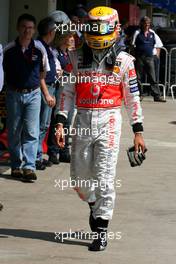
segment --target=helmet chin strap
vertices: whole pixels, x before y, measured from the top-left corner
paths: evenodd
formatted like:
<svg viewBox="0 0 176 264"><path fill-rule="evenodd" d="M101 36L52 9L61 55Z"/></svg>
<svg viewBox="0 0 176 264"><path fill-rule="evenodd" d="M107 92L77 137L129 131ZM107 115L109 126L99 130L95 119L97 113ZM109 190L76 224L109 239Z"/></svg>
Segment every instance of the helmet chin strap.
<svg viewBox="0 0 176 264"><path fill-rule="evenodd" d="M116 41L109 49L108 55L109 55L106 59L106 63L109 65L113 66L115 63L116 58L121 51L122 51L122 47L118 45L118 41Z"/></svg>
<svg viewBox="0 0 176 264"><path fill-rule="evenodd" d="M118 44L118 41L114 43L111 47L103 49L99 50L101 49L92 49L93 57L93 58L96 62L98 65L102 63L106 57L106 64L108 64L110 66L114 66L116 58L121 51L122 51L122 46L121 48Z"/></svg>
<svg viewBox="0 0 176 264"><path fill-rule="evenodd" d="M87 44L83 45L83 65L89 65L92 63L92 59L93 60L99 65L103 62L104 58L107 65L107 66L112 67L114 66L116 58L120 52L121 52L122 48L118 46L118 41L117 40L111 47L103 49L96 49L90 48Z"/></svg>
<svg viewBox="0 0 176 264"><path fill-rule="evenodd" d="M99 65L101 64L109 53L109 49L107 48L105 49L100 49L102 50L98 49L92 49L93 57L94 61Z"/></svg>

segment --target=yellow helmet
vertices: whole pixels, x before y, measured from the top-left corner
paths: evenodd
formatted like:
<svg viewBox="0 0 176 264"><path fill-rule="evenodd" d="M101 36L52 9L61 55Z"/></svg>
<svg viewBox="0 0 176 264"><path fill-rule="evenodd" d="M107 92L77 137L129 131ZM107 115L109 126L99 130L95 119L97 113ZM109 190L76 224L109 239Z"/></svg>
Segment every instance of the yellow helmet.
<svg viewBox="0 0 176 264"><path fill-rule="evenodd" d="M118 38L120 29L119 18L117 11L117 10L114 9L106 6L100 6L92 9L88 12L89 21L87 25L86 31L84 35L85 36L85 40L87 44L90 48L97 49L102 49L107 48L113 45L113 44L117 39Z"/></svg>

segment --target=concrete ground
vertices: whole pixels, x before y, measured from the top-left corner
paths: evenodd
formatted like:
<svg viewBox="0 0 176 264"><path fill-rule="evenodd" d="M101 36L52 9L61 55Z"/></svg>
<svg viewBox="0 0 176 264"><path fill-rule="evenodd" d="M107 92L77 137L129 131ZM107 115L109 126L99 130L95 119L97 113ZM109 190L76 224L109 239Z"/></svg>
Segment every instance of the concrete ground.
<svg viewBox="0 0 176 264"><path fill-rule="evenodd" d="M89 232L88 219L89 213L88 206L79 199L74 191L70 187L63 190L59 187L59 180L69 179L69 164L62 164L48 168L43 172L38 172L38 180L34 183L25 183L10 179L9 170L0 175L0 199L4 205L4 209L0 214L0 264L54 264L58 263L65 264L85 264L89 263L94 264L114 263L125 264L174 264L176 259L176 185L176 103L170 100L165 104L153 102L151 98L146 97L142 103L145 117L145 138L148 149L147 158L141 167L131 168L128 163L125 150L132 144L133 140L126 113L123 111L124 118L118 167L118 182L121 187L117 186L117 197L113 220L111 222L109 229L110 238L107 250L103 252L93 253L88 251L87 246L91 242L89 237L84 237L82 232ZM77 232L79 239L67 238L62 242L58 232Z"/></svg>

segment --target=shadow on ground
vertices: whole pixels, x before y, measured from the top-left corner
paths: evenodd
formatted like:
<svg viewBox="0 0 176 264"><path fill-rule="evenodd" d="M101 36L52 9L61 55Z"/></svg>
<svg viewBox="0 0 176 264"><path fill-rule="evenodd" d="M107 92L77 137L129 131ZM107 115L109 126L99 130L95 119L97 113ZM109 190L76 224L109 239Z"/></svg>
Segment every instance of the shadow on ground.
<svg viewBox="0 0 176 264"><path fill-rule="evenodd" d="M169 122L169 124L171 124L176 125L176 121L173 121Z"/></svg>
<svg viewBox="0 0 176 264"><path fill-rule="evenodd" d="M91 240L91 233L86 233L81 231L69 232L50 232L36 231L21 229L9 229L3 228L5 229L0 229L0 240L1 238L5 239L3 238L9 239L7 238L11 236L15 237L42 240L46 241L51 242L66 244L72 245L89 246L89 243L85 241L84 242L81 240Z"/></svg>
<svg viewBox="0 0 176 264"><path fill-rule="evenodd" d="M9 174L0 174L0 178L6 179L7 180L16 181L20 181L23 182L19 179L11 177L11 175ZM2 173L2 172L1 171L1 173Z"/></svg>

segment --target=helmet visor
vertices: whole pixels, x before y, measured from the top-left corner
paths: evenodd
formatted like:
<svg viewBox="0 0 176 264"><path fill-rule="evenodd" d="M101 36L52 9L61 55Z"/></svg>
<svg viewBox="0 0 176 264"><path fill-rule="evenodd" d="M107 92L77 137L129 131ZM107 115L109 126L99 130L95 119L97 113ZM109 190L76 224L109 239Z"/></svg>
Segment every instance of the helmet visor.
<svg viewBox="0 0 176 264"><path fill-rule="evenodd" d="M89 33L91 35L101 36L104 35L108 35L114 32L115 29L115 25L110 24L108 21L88 21L88 24L87 22L85 32Z"/></svg>

